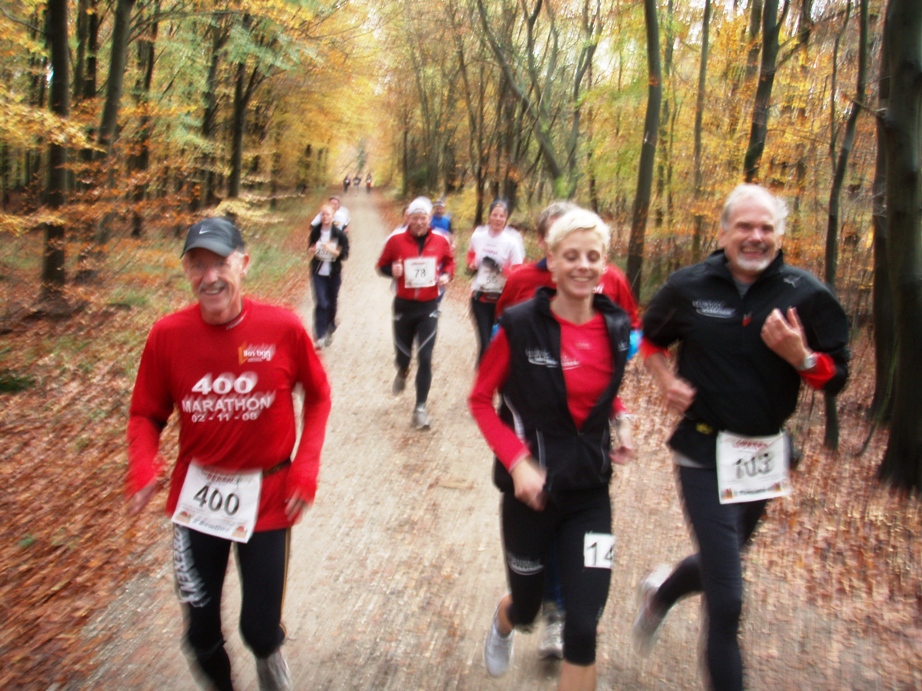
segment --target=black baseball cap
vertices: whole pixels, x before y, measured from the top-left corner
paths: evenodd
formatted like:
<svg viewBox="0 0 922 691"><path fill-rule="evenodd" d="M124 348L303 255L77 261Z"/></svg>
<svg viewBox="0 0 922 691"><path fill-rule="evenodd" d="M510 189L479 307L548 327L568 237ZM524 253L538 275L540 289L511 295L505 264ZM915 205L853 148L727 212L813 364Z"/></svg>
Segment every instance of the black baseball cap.
<svg viewBox="0 0 922 691"><path fill-rule="evenodd" d="M227 257L236 250L244 248L244 244L240 232L234 224L225 218L207 218L195 224L189 228L182 253L183 255L191 249L202 248L213 252L221 256Z"/></svg>

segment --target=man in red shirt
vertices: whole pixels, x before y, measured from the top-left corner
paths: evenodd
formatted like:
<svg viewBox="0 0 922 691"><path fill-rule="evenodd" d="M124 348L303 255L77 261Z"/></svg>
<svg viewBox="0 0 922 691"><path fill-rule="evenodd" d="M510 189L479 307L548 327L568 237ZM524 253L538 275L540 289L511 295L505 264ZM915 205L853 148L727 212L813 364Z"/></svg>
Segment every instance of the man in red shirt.
<svg viewBox="0 0 922 691"><path fill-rule="evenodd" d="M301 320L288 310L242 297L242 284L250 263L240 232L228 219L210 218L193 225L188 232L181 261L198 303L156 321L145 345L133 393L128 426L128 477L129 511L136 514L144 508L157 488L157 479L166 464L159 452L161 433L175 408L180 418L179 454L172 470L166 508L173 521L175 578L186 625L184 640L194 672L220 691L233 690L231 668L221 629L221 595L231 544L235 544L243 596L239 627L244 641L256 656L260 690L293 688L280 648L285 636L281 623L290 529L315 496L321 451L331 404L327 377ZM293 393L297 386L303 390L303 432L297 448Z"/></svg>
<svg viewBox="0 0 922 691"><path fill-rule="evenodd" d="M411 423L415 429L428 429L430 425L426 405L432 377L431 366L439 313L439 291L454 277L455 261L449 241L442 235L431 230L430 225L432 205L426 197L418 197L407 208L408 225L406 232L390 235L375 266L381 275L394 279L396 290L393 309L394 339L397 373L392 389L395 395L404 390L410 364L414 339L417 345L416 401Z"/></svg>

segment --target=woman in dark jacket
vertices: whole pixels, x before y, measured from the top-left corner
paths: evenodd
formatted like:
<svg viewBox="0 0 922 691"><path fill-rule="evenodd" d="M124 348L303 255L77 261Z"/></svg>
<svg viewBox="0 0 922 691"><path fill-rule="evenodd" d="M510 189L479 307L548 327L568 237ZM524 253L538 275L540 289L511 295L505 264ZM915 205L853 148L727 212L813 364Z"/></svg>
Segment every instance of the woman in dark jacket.
<svg viewBox="0 0 922 691"><path fill-rule="evenodd" d="M336 318L341 278L342 263L349 255L349 242L347 234L333 221L334 208L325 204L321 209L319 222L311 226L308 248L310 258L311 282L315 306L314 311L314 330L315 344L318 349L330 346L336 327Z"/></svg>
<svg viewBox="0 0 922 691"><path fill-rule="evenodd" d="M535 298L504 311L499 329L482 360L468 406L496 458L493 478L503 494L501 506L502 535L509 593L501 599L484 645L484 661L491 676L504 675L511 659L513 628L530 626L541 607L548 549L555 545L566 615L564 630L564 659L558 688L570 691L596 689L595 653L597 623L607 599L614 548L609 492L612 464L625 461L632 453L631 433L617 396L629 348L631 319L607 297L596 292L606 261L610 230L594 213L576 208L559 217L548 232L548 265L557 289L541 288ZM492 407L495 392L501 393L503 404L501 415Z"/></svg>

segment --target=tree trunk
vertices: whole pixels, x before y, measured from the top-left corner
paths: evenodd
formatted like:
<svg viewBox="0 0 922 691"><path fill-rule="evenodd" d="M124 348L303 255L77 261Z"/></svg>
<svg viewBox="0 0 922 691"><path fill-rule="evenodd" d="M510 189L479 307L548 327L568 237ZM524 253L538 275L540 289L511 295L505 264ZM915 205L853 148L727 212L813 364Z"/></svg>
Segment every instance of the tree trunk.
<svg viewBox="0 0 922 691"><path fill-rule="evenodd" d="M627 276L635 295L640 298L646 223L648 217L657 143L658 123L661 105L662 94L658 28L656 9L656 0L644 0L644 9L647 44L648 74L648 99L642 147L639 166L637 190L633 210L628 252Z"/></svg>
<svg viewBox="0 0 922 691"><path fill-rule="evenodd" d="M920 172L920 152L922 146L922 9L917 0L890 0L886 12L885 35L890 81L890 101L884 120L887 149L887 194L889 261L893 283L897 333L896 373L893 416L888 446L878 472L880 478L889 484L915 492L922 491L922 391L922 237L922 176Z"/></svg>
<svg viewBox="0 0 922 691"><path fill-rule="evenodd" d="M655 227L660 228L668 221L669 213L667 180L671 177L670 169L672 165L669 149L670 101L669 94L664 88L664 94L662 100L662 111L659 124L659 140L661 144L658 150L656 177L656 185L658 201L655 216ZM663 67L664 82L671 84L672 74L672 63L675 39L672 27L674 22L674 0L668 0L666 9Z"/></svg>
<svg viewBox="0 0 922 691"><path fill-rule="evenodd" d="M865 100L867 80L868 28L868 0L860 0L860 17L859 60L855 100L851 103L841 147L836 166L830 193L826 246L825 281L834 293L837 279L838 233L841 190L845 177L856 131L858 118L861 112L861 105ZM824 443L826 448L837 450L839 442L839 428L835 395L826 394L826 421Z"/></svg>
<svg viewBox="0 0 922 691"><path fill-rule="evenodd" d="M763 28L762 55L759 79L754 102L749 142L744 159L744 175L746 182L758 181L759 167L766 140L769 110L777 60L779 27L777 22L778 10L778 0L766 0L764 7L762 20Z"/></svg>
<svg viewBox="0 0 922 691"><path fill-rule="evenodd" d="M128 158L128 167L130 171L146 178L149 167L151 132L153 128L152 118L149 111L150 92L152 85L155 60L155 47L158 29L158 23L152 22L147 34L137 42L137 59L139 76L135 86L135 101L140 111L138 131L133 143L132 151ZM143 216L139 207L147 196L148 183L145 181L135 184L131 197L134 204L132 227L132 237L141 237L143 233ZM159 0L152 2L152 14L156 15L159 10Z"/></svg>
<svg viewBox="0 0 922 691"><path fill-rule="evenodd" d="M108 157L115 137L127 63L127 52L130 33L131 14L136 0L117 0L111 43L110 61L105 102L99 130L96 141L106 152L99 154L99 158Z"/></svg>
<svg viewBox="0 0 922 691"><path fill-rule="evenodd" d="M46 9L46 31L51 61L50 105L53 114L65 119L69 113L69 65L67 19L67 0L49 0ZM55 314L67 313L67 304L64 294L65 278L65 226L59 223L46 223L45 228L45 241L43 257L39 300L42 310ZM67 177L66 167L67 157L65 147L52 141L48 150L48 174L46 192L46 204L51 209L58 209L65 204Z"/></svg>
<svg viewBox="0 0 922 691"><path fill-rule="evenodd" d="M702 24L701 49L697 90L694 129L693 163L694 193L694 232L692 246L693 261L698 261L701 250L704 225L704 216L700 207L703 194L702 145L703 116L707 85L706 81L709 46L709 35L711 12L711 0L705 0Z"/></svg>
<svg viewBox="0 0 922 691"><path fill-rule="evenodd" d="M887 219L886 205L887 183L886 134L882 117L877 117L876 122L877 146L875 172L873 184L873 276L872 295L875 355L875 389L869 413L878 421L888 422L892 419L895 351L896 347L896 328L888 258ZM882 47L878 94L878 111L885 114L889 105L889 82L888 51L886 45Z"/></svg>
<svg viewBox="0 0 922 691"><path fill-rule="evenodd" d="M238 198L240 194L242 173L243 141L247 104L245 84L246 76L246 67L244 63L238 63L235 82L232 117L232 136L230 166L230 173L227 194L230 199Z"/></svg>
<svg viewBox="0 0 922 691"><path fill-rule="evenodd" d="M131 14L136 0L117 0L111 42L110 61L105 100L99 129L97 135L97 143L102 150L94 158L96 162L103 166L108 177L107 187L112 190L116 178L115 163L111 155L117 127L127 61L127 53L130 34ZM98 221L91 246L85 248L81 251L77 280L86 281L95 279L99 272L99 267L104 258L103 248L110 238L114 213L107 213Z"/></svg>
<svg viewBox="0 0 922 691"><path fill-rule="evenodd" d="M77 32L78 46L75 68L75 75L73 87L73 99L76 104L97 98L97 69L98 63L100 14L98 10L98 0L81 0L78 4ZM85 146L79 153L80 167L89 167L94 157L94 150ZM89 183L80 181L88 179L86 175L78 174L75 181L75 189L81 191L92 187ZM89 128L88 139L94 139L93 129Z"/></svg>

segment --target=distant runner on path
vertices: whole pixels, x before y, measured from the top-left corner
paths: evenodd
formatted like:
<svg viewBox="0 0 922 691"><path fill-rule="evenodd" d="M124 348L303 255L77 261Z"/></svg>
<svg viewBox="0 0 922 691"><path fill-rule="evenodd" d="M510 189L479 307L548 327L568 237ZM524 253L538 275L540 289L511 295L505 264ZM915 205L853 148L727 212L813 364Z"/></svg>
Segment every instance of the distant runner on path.
<svg viewBox="0 0 922 691"><path fill-rule="evenodd" d="M172 516L175 580L185 619L184 644L195 676L218 691L233 691L230 659L225 650L221 619L221 600L230 549L234 543L243 597L240 619L241 637L255 655L260 691L291 690L288 668L280 648L286 636L280 622L286 581L291 527L313 501L331 399L326 373L299 318L288 310L242 297L242 285L250 260L238 229L226 219L212 218L190 227L182 254L183 268L198 303L157 321L147 339L132 397L128 427L128 476L129 512L138 514L152 497L165 462L159 454L160 436L175 408L180 418L180 450L172 472L166 510ZM303 388L303 433L295 450L296 424L292 394L297 385Z"/></svg>
<svg viewBox="0 0 922 691"><path fill-rule="evenodd" d="M311 285L314 301L314 330L315 346L319 349L330 346L337 326L338 301L342 278L342 262L349 257L349 238L345 231L334 220L334 208L328 204L322 207L320 212L321 220L311 225L308 241L308 252L310 260Z"/></svg>

